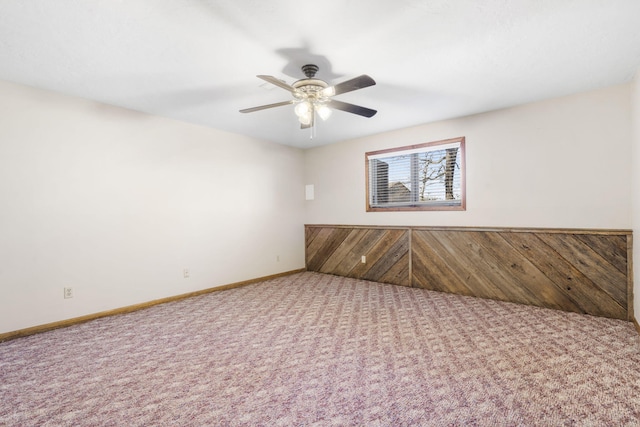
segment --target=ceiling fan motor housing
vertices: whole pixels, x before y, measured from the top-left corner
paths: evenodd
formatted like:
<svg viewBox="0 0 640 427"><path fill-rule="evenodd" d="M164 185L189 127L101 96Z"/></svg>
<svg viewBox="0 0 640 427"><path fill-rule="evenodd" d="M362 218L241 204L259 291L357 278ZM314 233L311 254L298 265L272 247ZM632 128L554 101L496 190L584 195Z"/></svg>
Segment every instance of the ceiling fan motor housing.
<svg viewBox="0 0 640 427"><path fill-rule="evenodd" d="M313 64L308 64L301 67L304 73L307 78L299 80L293 83L292 87L296 89L294 95L297 99L302 100L304 99L312 101L324 101L327 96L322 94L322 90L329 86L325 81L314 78L319 68Z"/></svg>
<svg viewBox="0 0 640 427"><path fill-rule="evenodd" d="M309 79L302 79L297 81L292 84L292 87L296 89L296 93L295 91L293 96L305 98L311 97L316 98L321 98L321 91L329 86L327 83L321 80L308 78Z"/></svg>

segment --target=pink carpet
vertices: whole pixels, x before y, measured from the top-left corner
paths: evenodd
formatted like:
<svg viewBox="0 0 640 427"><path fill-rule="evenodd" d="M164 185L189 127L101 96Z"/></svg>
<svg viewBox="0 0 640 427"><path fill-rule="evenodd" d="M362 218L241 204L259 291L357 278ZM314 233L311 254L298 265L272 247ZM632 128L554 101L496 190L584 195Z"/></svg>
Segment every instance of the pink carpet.
<svg viewBox="0 0 640 427"><path fill-rule="evenodd" d="M640 425L640 340L633 326L627 322L306 272L240 288L218 292L11 341L0 343L0 426L398 426L623 426Z"/></svg>

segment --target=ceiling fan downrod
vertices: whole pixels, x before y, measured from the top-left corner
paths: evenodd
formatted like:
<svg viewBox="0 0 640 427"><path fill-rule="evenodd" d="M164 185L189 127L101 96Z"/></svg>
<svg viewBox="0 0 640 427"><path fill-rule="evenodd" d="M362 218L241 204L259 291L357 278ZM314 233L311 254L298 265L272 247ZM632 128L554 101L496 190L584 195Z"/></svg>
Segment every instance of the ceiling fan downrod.
<svg viewBox="0 0 640 427"><path fill-rule="evenodd" d="M301 68L303 72L307 78L314 78L319 69L320 68L316 65L312 64L307 64L301 67Z"/></svg>

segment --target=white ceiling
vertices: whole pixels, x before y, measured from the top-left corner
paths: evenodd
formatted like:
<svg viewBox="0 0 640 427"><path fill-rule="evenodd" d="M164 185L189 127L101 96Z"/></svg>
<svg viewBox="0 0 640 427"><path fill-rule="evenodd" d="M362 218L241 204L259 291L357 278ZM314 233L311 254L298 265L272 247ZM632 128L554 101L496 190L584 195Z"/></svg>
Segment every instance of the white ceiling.
<svg viewBox="0 0 640 427"><path fill-rule="evenodd" d="M303 148L598 88L630 81L640 66L640 0L326 0L316 2L293 0L4 0L0 2L0 79L15 82ZM308 130L300 130L291 105L242 115L237 110L290 99L290 93L256 78L257 73L271 75L290 83L303 77L300 66L311 62L321 66L317 77L335 83L366 73L375 79L378 85L338 96L335 98L378 110L378 114L369 119L337 110L327 122L318 123L313 141Z"/></svg>

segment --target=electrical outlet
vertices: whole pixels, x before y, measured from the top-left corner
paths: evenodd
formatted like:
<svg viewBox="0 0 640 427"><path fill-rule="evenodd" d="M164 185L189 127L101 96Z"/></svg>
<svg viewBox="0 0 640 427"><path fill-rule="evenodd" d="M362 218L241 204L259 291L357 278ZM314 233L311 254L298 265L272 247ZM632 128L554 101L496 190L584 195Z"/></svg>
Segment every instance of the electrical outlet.
<svg viewBox="0 0 640 427"><path fill-rule="evenodd" d="M187 268L183 269L183 276L185 279L190 277L190 274L189 269L185 269Z"/></svg>
<svg viewBox="0 0 640 427"><path fill-rule="evenodd" d="M73 298L73 288L69 287L64 287L64 298L66 299Z"/></svg>
<svg viewBox="0 0 640 427"><path fill-rule="evenodd" d="M361 257L361 263L366 264L366 257L367 256L363 255Z"/></svg>
<svg viewBox="0 0 640 427"><path fill-rule="evenodd" d="M279 262L280 262L280 255L277 255L276 257L276 261Z"/></svg>

